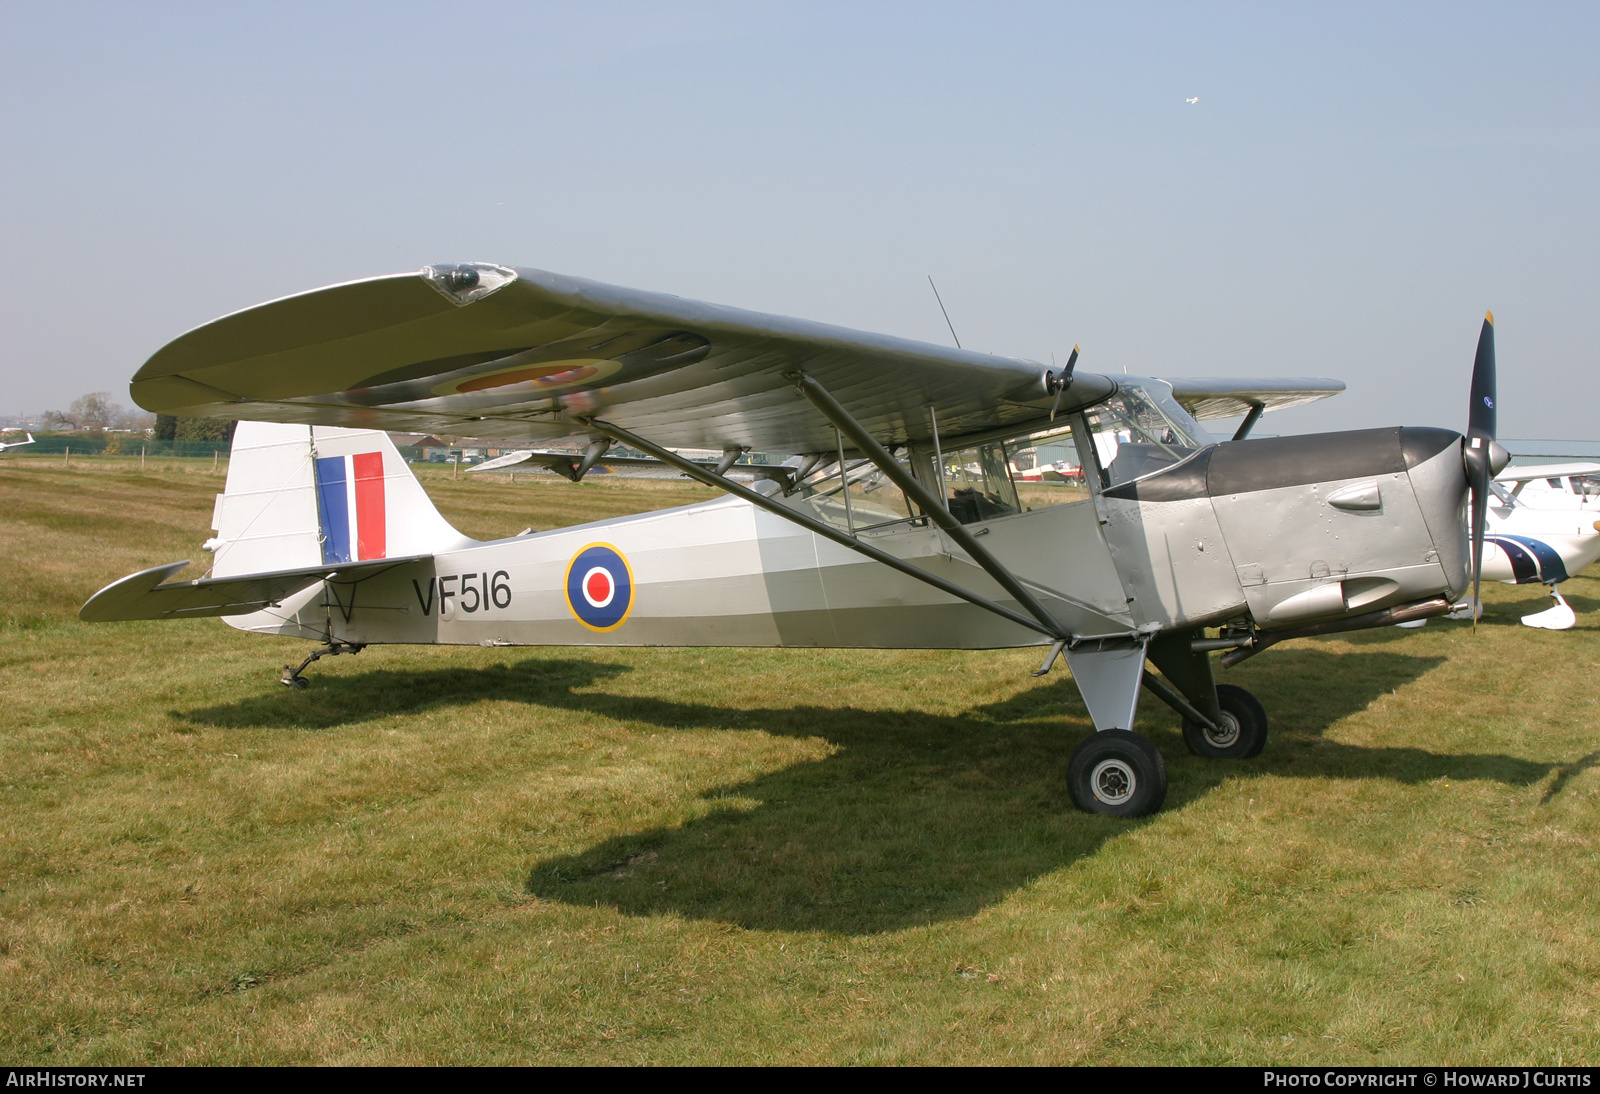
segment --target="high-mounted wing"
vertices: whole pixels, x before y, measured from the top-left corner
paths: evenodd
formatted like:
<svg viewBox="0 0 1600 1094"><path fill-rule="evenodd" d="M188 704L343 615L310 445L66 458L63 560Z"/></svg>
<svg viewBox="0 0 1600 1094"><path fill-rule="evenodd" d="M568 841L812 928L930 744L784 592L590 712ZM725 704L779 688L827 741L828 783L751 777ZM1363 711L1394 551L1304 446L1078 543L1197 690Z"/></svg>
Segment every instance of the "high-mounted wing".
<svg viewBox="0 0 1600 1094"><path fill-rule="evenodd" d="M1526 465L1507 468L1495 476L1495 481L1504 482L1525 482L1540 479L1600 475L1600 463L1590 462L1570 462L1560 464Z"/></svg>
<svg viewBox="0 0 1600 1094"><path fill-rule="evenodd" d="M1168 379L1173 389L1173 396L1197 420L1228 418L1249 414L1258 407L1264 412L1302 405L1335 395L1345 390L1347 385L1335 379L1309 377L1303 378L1243 379L1225 378L1190 378Z"/></svg>
<svg viewBox="0 0 1600 1094"><path fill-rule="evenodd" d="M671 447L797 452L832 451L838 444L834 429L796 389L790 376L799 369L818 380L879 439L890 444L930 437L930 405L943 435L958 435L1028 423L1045 417L1054 399L1042 364L632 290L536 270L470 263L337 285L234 313L184 334L154 355L136 374L130 390L139 406L162 413L462 434L523 444L583 433L582 417L595 416ZM1062 410L1097 401L1115 390L1109 377L1078 372Z"/></svg>

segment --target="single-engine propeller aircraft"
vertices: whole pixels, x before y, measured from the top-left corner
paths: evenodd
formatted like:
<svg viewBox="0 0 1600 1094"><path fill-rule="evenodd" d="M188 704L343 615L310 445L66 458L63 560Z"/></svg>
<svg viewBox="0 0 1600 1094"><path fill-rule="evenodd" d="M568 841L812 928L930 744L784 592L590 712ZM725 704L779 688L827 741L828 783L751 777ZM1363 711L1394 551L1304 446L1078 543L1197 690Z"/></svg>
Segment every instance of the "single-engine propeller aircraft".
<svg viewBox="0 0 1600 1094"><path fill-rule="evenodd" d="M1166 765L1153 743L1131 731L1142 687L1179 712L1187 746L1202 757L1251 757L1265 745L1268 717L1248 691L1214 682L1211 652L1230 665L1287 638L1387 625L1447 613L1479 568L1489 478L1508 458L1495 442L1493 326L1484 321L1474 367L1468 435L1411 426L1248 441L1260 414L1340 392L1338 380L1159 379L1076 371L1076 349L1062 368L641 292L535 270L472 262L341 284L240 311L186 333L155 354L132 379L132 398L148 411L241 420L214 520L214 565L203 580L170 581L184 561L136 573L97 592L79 612L86 621L224 616L239 629L322 642L284 681L299 686L315 658L383 643L969 648L1046 647L1039 676L1064 655L1096 730L1068 763L1070 795L1082 809L1130 817L1158 810L1166 793ZM530 446L575 436L588 445L581 457L547 453L546 464L579 481L618 443L732 496L680 508L486 542L466 539L439 515L382 430L448 432ZM1214 443L1196 420L1247 415L1231 442ZM747 451L790 455L782 467L738 464ZM1016 481L1023 465L1056 469L1050 481ZM682 458L679 447L723 452L715 464Z"/></svg>

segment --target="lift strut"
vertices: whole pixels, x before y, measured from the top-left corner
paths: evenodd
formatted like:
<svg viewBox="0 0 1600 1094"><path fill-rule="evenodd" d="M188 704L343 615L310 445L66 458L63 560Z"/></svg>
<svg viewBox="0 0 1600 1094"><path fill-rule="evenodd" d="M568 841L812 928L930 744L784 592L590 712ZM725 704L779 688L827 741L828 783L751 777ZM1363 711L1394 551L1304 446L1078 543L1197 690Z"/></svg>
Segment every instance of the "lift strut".
<svg viewBox="0 0 1600 1094"><path fill-rule="evenodd" d="M800 392L818 408L828 420L912 500L1014 599L1026 608L1053 638L1067 638L1070 634L1039 600L952 515L942 501L919 482L815 379L803 373L791 373L787 378L793 380Z"/></svg>

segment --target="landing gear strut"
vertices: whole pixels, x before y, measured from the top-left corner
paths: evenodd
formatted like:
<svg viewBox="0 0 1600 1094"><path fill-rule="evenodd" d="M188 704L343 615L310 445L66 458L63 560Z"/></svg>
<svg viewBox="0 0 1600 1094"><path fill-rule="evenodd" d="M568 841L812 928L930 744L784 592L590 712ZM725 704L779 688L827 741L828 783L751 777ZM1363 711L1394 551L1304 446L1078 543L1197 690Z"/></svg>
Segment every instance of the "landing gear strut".
<svg viewBox="0 0 1600 1094"><path fill-rule="evenodd" d="M1144 684L1182 715L1183 737L1190 752L1201 757L1223 759L1245 759L1259 755L1266 743L1269 723L1264 708L1250 692L1232 684L1215 684L1207 642L1201 632L1163 634L1150 643L1150 658L1166 679L1148 677Z"/></svg>
<svg viewBox="0 0 1600 1094"><path fill-rule="evenodd" d="M304 669L324 656L359 653L365 647L365 643L342 643L336 640L331 640L323 647L316 649L301 662L298 667L284 666L279 682L299 690L307 689L310 681L302 675Z"/></svg>

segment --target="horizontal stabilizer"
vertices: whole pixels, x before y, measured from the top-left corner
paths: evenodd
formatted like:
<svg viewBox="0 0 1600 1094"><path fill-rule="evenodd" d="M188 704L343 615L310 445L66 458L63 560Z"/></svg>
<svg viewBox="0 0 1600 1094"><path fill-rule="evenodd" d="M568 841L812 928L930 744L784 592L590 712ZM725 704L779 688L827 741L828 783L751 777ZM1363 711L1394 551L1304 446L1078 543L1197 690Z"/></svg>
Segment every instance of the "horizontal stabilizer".
<svg viewBox="0 0 1600 1094"><path fill-rule="evenodd" d="M163 583L188 565L188 560L157 566L122 578L96 593L80 609L79 618L86 622L99 622L239 615L271 607L318 582L329 579L354 581L369 577L397 565L430 559L432 555L412 556L283 571Z"/></svg>

